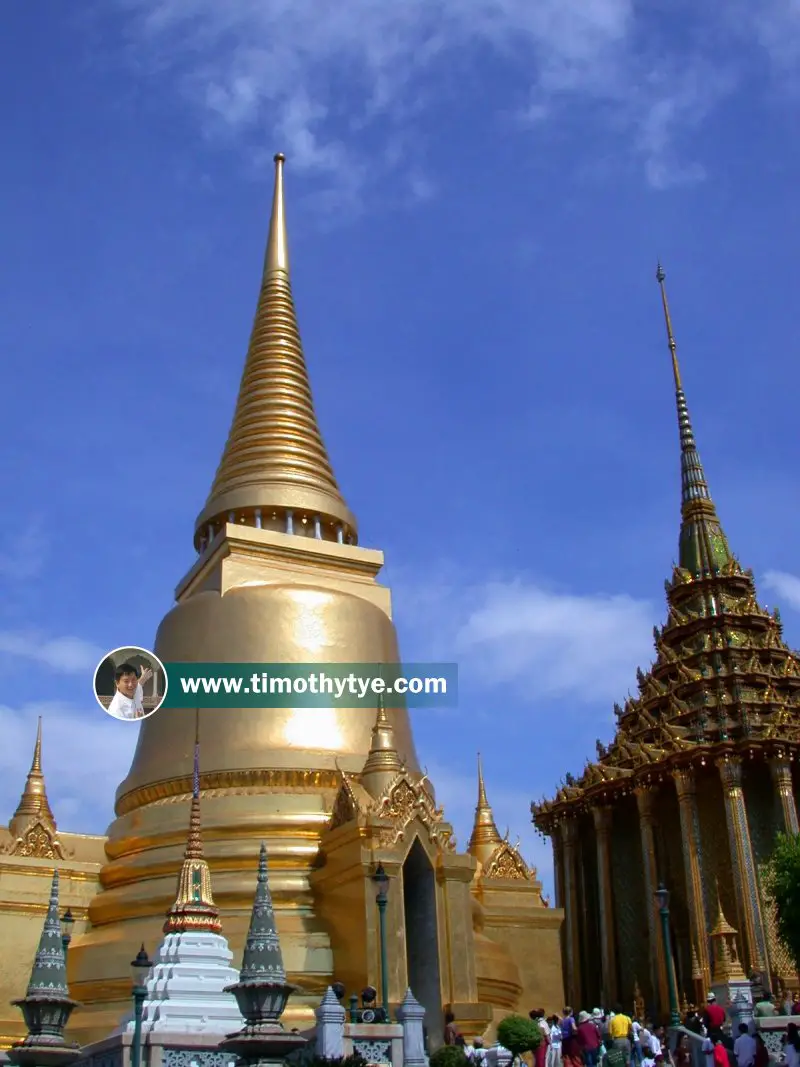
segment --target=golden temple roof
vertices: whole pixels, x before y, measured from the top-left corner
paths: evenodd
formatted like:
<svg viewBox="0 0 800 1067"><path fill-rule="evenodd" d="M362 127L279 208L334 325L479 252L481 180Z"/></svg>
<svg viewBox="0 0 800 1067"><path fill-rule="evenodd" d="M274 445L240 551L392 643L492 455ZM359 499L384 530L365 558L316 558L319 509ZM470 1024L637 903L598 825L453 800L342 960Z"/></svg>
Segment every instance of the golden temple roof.
<svg viewBox="0 0 800 1067"><path fill-rule="evenodd" d="M487 798L480 754L478 754L478 795L472 832L467 849L469 853L476 857L482 865L486 865L497 848L503 843L503 839L498 830L495 821L493 812Z"/></svg>
<svg viewBox="0 0 800 1067"><path fill-rule="evenodd" d="M767 753L800 745L800 659L784 644L779 612L770 613L758 603L752 571L743 569L731 552L720 525L698 454L680 374L661 266L656 274L661 290L675 385L680 434L682 495L679 561L665 585L668 613L665 626L654 628L655 661L647 672L637 670L638 694L615 706L616 733L609 746L597 741L597 756L579 775L567 774L555 797L530 806L538 829L548 832L563 814L667 774L677 767L735 750Z"/></svg>
<svg viewBox="0 0 800 1067"><path fill-rule="evenodd" d="M199 550L207 529L231 521L251 523L253 514L292 511L299 522L320 519L324 525L343 526L346 538L356 542L356 523L339 490L317 422L292 294L284 195L283 172L284 155L275 155L275 180L271 219L259 299L231 429L206 505L196 522L195 544Z"/></svg>
<svg viewBox="0 0 800 1067"><path fill-rule="evenodd" d="M20 838L22 833L34 823L41 823L43 827L51 833L55 834L55 821L47 794L47 789L42 768L42 716L39 715L36 731L36 742L33 748L33 760L19 802L8 826L14 838Z"/></svg>
<svg viewBox="0 0 800 1067"><path fill-rule="evenodd" d="M218 910L213 900L210 870L203 853L200 805L199 733L199 717L197 715L193 783L189 828L184 857L179 874L175 901L169 910L163 929L165 934L204 931L218 933L221 929Z"/></svg>
<svg viewBox="0 0 800 1067"><path fill-rule="evenodd" d="M508 833L502 838L497 828L492 808L488 801L484 779L481 757L478 753L478 794L473 827L467 851L478 860L478 877L487 880L508 880L536 882L537 878L535 869L530 868L523 858L518 844L512 846L508 839ZM544 902L539 885L541 903Z"/></svg>
<svg viewBox="0 0 800 1067"><path fill-rule="evenodd" d="M405 769L396 748L394 729L386 713L383 698L379 697L376 721L373 730L370 750L360 776L360 784L372 797L376 797Z"/></svg>

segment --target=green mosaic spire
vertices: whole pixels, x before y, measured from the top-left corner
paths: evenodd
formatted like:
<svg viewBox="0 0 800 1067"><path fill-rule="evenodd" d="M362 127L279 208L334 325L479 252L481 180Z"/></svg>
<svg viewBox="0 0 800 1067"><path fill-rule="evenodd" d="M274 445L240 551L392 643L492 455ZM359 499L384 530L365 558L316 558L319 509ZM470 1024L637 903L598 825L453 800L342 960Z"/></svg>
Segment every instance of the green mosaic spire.
<svg viewBox="0 0 800 1067"><path fill-rule="evenodd" d="M286 977L278 935L276 930L273 905L268 882L267 855L266 845L262 843L260 851L256 892L249 930L244 950L242 968L240 974L240 983L263 983L286 984Z"/></svg>
<svg viewBox="0 0 800 1067"><path fill-rule="evenodd" d="M656 277L660 287L675 385L681 454L681 478L682 482L681 505L682 518L679 545L679 566L697 578L716 574L733 559L713 502L698 451L681 378L665 285L665 273L659 263Z"/></svg>
<svg viewBox="0 0 800 1067"><path fill-rule="evenodd" d="M59 913L59 877L57 869L53 875L49 904L27 991L27 997L44 996L69 998L67 982L66 964Z"/></svg>

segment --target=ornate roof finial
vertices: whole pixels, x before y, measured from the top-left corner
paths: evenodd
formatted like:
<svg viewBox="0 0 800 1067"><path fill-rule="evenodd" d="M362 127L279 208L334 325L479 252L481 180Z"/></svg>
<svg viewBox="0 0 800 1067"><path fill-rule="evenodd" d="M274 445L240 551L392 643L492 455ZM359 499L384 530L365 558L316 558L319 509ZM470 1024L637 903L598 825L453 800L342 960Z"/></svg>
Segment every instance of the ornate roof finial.
<svg viewBox="0 0 800 1067"><path fill-rule="evenodd" d="M659 262L656 275L660 288L675 385L681 453L682 497L682 518L679 548L679 566L695 576L713 574L733 559L713 503L697 448L679 368L676 345L665 287L665 272Z"/></svg>
<svg viewBox="0 0 800 1067"><path fill-rule="evenodd" d="M273 904L269 887L266 845L262 842L260 850L256 891L248 934L245 944L239 984L258 983L285 984L286 976L275 921Z"/></svg>
<svg viewBox="0 0 800 1067"><path fill-rule="evenodd" d="M256 512L294 513L298 522L304 517L328 526L340 526L354 544L356 540L356 523L339 490L317 422L291 289L283 180L284 155L275 155L275 186L261 289L231 430L206 504L196 523L195 544L199 551L208 527L227 522L231 515L244 519Z"/></svg>
<svg viewBox="0 0 800 1067"><path fill-rule="evenodd" d="M715 887L717 917L713 928L710 933L713 959L713 971L712 980L714 984L726 982L732 978L745 978L744 972L738 956L736 937L737 932L728 922L724 914L718 882Z"/></svg>
<svg viewBox="0 0 800 1067"><path fill-rule="evenodd" d="M11 1002L21 1010L28 1029L26 1037L12 1046L8 1053L9 1062L22 1066L46 1062L54 1067L66 1067L80 1056L79 1045L66 1042L63 1032L77 1003L70 998L67 982L66 963L59 912L59 874L54 870L48 908L25 997Z"/></svg>
<svg viewBox="0 0 800 1067"><path fill-rule="evenodd" d="M200 776L199 711L195 710L196 721L192 794L189 829L183 862L179 874L176 898L168 913L163 929L165 934L204 931L219 933L221 929L218 909L213 901L210 870L203 854L200 806Z"/></svg>
<svg viewBox="0 0 800 1067"><path fill-rule="evenodd" d="M48 908L27 991L27 997L57 993L68 997L66 964L59 913L59 871L54 869Z"/></svg>
<svg viewBox="0 0 800 1067"><path fill-rule="evenodd" d="M229 1034L219 1046L222 1050L234 1053L245 1067L257 1067L262 1064L283 1062L290 1053L306 1044L307 1039L300 1034L287 1032L279 1021L290 995L299 989L287 982L268 882L266 845L262 843L260 852L256 893L238 982L225 989L235 997L241 1014L247 1022L244 1029L235 1034Z"/></svg>
<svg viewBox="0 0 800 1067"><path fill-rule="evenodd" d="M371 747L361 775L361 784L371 796L376 797L403 771L404 767L396 748L394 729L386 713L383 695L378 697L378 707L376 719L372 732Z"/></svg>
<svg viewBox="0 0 800 1067"><path fill-rule="evenodd" d="M46 835L50 837L53 849L46 858L51 858L62 853L56 839L57 829L55 819L47 797L45 781L42 769L42 720L41 715L38 720L37 732L32 762L18 806L9 823L9 832L18 840L22 839L36 824L40 824Z"/></svg>
<svg viewBox="0 0 800 1067"><path fill-rule="evenodd" d="M503 845L503 839L497 829L492 809L488 801L483 774L481 757L479 752L478 757L478 795L473 828L467 851L478 859L481 864L485 866L499 845Z"/></svg>

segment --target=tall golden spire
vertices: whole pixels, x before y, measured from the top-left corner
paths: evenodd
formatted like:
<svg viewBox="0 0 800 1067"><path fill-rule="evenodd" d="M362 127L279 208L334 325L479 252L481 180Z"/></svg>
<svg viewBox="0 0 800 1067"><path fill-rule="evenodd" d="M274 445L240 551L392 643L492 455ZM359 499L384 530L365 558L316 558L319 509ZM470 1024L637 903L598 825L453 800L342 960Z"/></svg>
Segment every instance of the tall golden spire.
<svg viewBox="0 0 800 1067"><path fill-rule="evenodd" d="M656 275L660 288L675 386L681 453L682 502L681 507L682 518L679 545L679 566L697 577L716 573L733 559L713 503L697 448L679 368L676 345L665 287L665 272L659 262Z"/></svg>
<svg viewBox="0 0 800 1067"><path fill-rule="evenodd" d="M232 425L209 497L196 523L195 544L199 550L209 533L228 521L287 530L297 532L316 529L324 540L356 540L356 523L339 490L317 423L291 288L283 179L284 155L275 155L276 172L272 210L261 289Z"/></svg>
<svg viewBox="0 0 800 1067"><path fill-rule="evenodd" d="M196 712L193 784L188 837L178 881L176 899L169 911L163 928L164 934L203 931L217 933L221 930L218 910L213 900L210 871L203 853L200 810L199 729L199 713Z"/></svg>
<svg viewBox="0 0 800 1067"><path fill-rule="evenodd" d="M377 717L373 728L371 747L361 774L361 784L371 796L376 797L405 769L397 751L394 729L386 713L383 698L379 695Z"/></svg>
<svg viewBox="0 0 800 1067"><path fill-rule="evenodd" d="M40 822L51 835L56 834L56 823L47 796L44 776L42 769L42 720L41 715L38 720L37 733L32 762L21 798L13 817L9 823L9 830L14 837L21 838L34 822Z"/></svg>
<svg viewBox="0 0 800 1067"><path fill-rule="evenodd" d="M487 798L482 768L481 757L478 753L478 796L472 833L468 846L468 852L477 858L483 865L487 863L499 845L503 844L503 840L496 826L492 809Z"/></svg>

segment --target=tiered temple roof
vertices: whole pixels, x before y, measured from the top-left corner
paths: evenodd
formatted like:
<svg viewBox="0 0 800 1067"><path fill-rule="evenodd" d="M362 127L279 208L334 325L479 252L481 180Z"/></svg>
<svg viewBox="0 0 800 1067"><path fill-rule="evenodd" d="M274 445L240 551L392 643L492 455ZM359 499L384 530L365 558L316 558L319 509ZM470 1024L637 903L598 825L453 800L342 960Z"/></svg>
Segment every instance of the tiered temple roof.
<svg viewBox="0 0 800 1067"><path fill-rule="evenodd" d="M779 611L770 612L758 603L753 572L743 568L731 551L717 515L697 449L679 368L661 266L658 270L674 376L681 449L682 513L678 561L665 585L668 613L665 625L653 629L656 658L648 671L637 670L638 694L615 706L616 732L610 746L597 741L597 756L577 775L568 774L553 799L532 804L533 819L539 829L548 833L561 815L602 801L637 784L663 777L677 765L701 763L734 750L751 754L776 755L800 745L800 658L784 643Z"/></svg>

